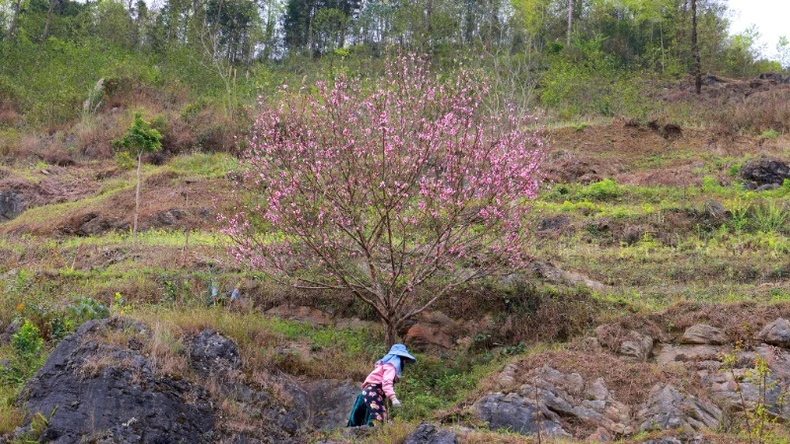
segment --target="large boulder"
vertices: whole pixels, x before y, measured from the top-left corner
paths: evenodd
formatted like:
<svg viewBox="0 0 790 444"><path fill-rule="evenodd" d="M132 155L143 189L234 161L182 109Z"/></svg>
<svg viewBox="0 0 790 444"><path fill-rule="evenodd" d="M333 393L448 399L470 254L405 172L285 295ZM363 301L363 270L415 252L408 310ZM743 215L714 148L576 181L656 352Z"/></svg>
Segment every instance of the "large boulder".
<svg viewBox="0 0 790 444"><path fill-rule="evenodd" d="M190 355L192 367L200 373L204 375L220 371L235 370L241 367L241 362L237 345L232 341L222 336L216 332L210 329L204 329L193 339L190 348Z"/></svg>
<svg viewBox="0 0 790 444"><path fill-rule="evenodd" d="M88 439L125 443L212 442L214 433L215 414L206 392L199 386L181 378L159 375L147 357L131 348L100 342L94 339L104 330L110 328L121 330L132 329L143 331L143 326L114 318L108 321L90 321L79 328L77 332L61 341L35 376L26 385L19 399L29 417L38 413L50 416L41 437L42 441L58 443L73 443Z"/></svg>
<svg viewBox="0 0 790 444"><path fill-rule="evenodd" d="M478 419L487 422L490 429L495 430L503 429L508 431L525 435L535 435L539 431L543 436L560 437L567 437L571 436L560 426L560 418L558 414L549 410L535 401L518 393L493 393L484 397L473 405L473 410Z"/></svg>
<svg viewBox="0 0 790 444"><path fill-rule="evenodd" d="M715 430L721 424L722 412L718 407L710 403L700 400L693 396L682 392L671 385L665 384L657 384L651 390L648 399L637 414L638 429L644 431L684 428L697 431L707 429Z"/></svg>
<svg viewBox="0 0 790 444"><path fill-rule="evenodd" d="M726 333L720 329L706 324L696 324L686 329L679 342L683 344L726 344L730 341Z"/></svg>
<svg viewBox="0 0 790 444"><path fill-rule="evenodd" d="M783 318L779 318L765 326L757 335L757 339L761 340L765 343L782 347L790 348L790 321Z"/></svg>
<svg viewBox="0 0 790 444"><path fill-rule="evenodd" d="M774 184L781 185L785 179L790 179L790 166L786 163L776 159L762 158L752 160L747 162L741 167L740 174L743 179L754 183L758 186L769 184Z"/></svg>
<svg viewBox="0 0 790 444"><path fill-rule="evenodd" d="M349 381L327 380L319 380L300 384L284 383L280 384L291 398L290 409L292 416L298 423L301 431L306 432L317 430L326 430L343 427L347 424L350 411L361 388Z"/></svg>
<svg viewBox="0 0 790 444"><path fill-rule="evenodd" d="M8 221L15 218L25 210L25 203L23 197L13 191L0 191L0 222Z"/></svg>

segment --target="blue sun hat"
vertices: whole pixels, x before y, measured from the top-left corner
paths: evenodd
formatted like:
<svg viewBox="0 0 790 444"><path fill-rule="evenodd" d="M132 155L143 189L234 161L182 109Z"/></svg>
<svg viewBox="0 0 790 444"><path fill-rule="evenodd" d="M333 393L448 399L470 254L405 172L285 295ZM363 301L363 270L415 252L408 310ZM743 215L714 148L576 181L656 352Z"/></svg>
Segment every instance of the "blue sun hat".
<svg viewBox="0 0 790 444"><path fill-rule="evenodd" d="M389 363L394 365L397 370L398 377L400 377L403 368L402 361L405 361L409 363L414 363L418 360L408 352L406 346L402 344L394 344L388 353L383 358L376 362L376 364L385 364Z"/></svg>

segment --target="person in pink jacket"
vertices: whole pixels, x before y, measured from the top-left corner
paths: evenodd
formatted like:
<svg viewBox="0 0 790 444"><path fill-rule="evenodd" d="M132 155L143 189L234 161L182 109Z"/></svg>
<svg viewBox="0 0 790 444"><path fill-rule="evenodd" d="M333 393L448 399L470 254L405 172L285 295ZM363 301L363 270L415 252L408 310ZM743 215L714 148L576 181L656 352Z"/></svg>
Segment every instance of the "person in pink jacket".
<svg viewBox="0 0 790 444"><path fill-rule="evenodd" d="M373 420L387 421L387 414L386 399L390 400L393 407L400 407L401 404L396 395L394 385L401 376L405 363L416 363L416 358L411 355L403 344L394 344L386 355L375 363L374 370L368 375L363 384L362 391L358 396L354 406L348 423L349 427L365 425L373 425Z"/></svg>

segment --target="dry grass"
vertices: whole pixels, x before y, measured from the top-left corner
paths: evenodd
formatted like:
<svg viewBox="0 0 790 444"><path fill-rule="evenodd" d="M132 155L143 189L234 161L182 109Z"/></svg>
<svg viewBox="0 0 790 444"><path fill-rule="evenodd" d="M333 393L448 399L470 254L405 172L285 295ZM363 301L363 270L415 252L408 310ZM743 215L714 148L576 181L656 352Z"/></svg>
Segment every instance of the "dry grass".
<svg viewBox="0 0 790 444"><path fill-rule="evenodd" d="M21 427L24 421L24 412L19 408L15 406L2 403L0 406L0 435L6 436L14 432L17 427Z"/></svg>

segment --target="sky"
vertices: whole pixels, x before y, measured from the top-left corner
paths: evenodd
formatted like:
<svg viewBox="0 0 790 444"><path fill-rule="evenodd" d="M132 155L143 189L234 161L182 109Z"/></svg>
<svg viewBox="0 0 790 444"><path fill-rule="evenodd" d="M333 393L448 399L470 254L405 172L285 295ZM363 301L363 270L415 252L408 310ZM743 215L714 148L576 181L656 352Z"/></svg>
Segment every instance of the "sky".
<svg viewBox="0 0 790 444"><path fill-rule="evenodd" d="M755 24L761 36L759 45L765 47L761 55L770 57L776 54L775 48L780 36L784 35L790 38L790 0L728 0L729 7L732 11L730 34L738 34Z"/></svg>

